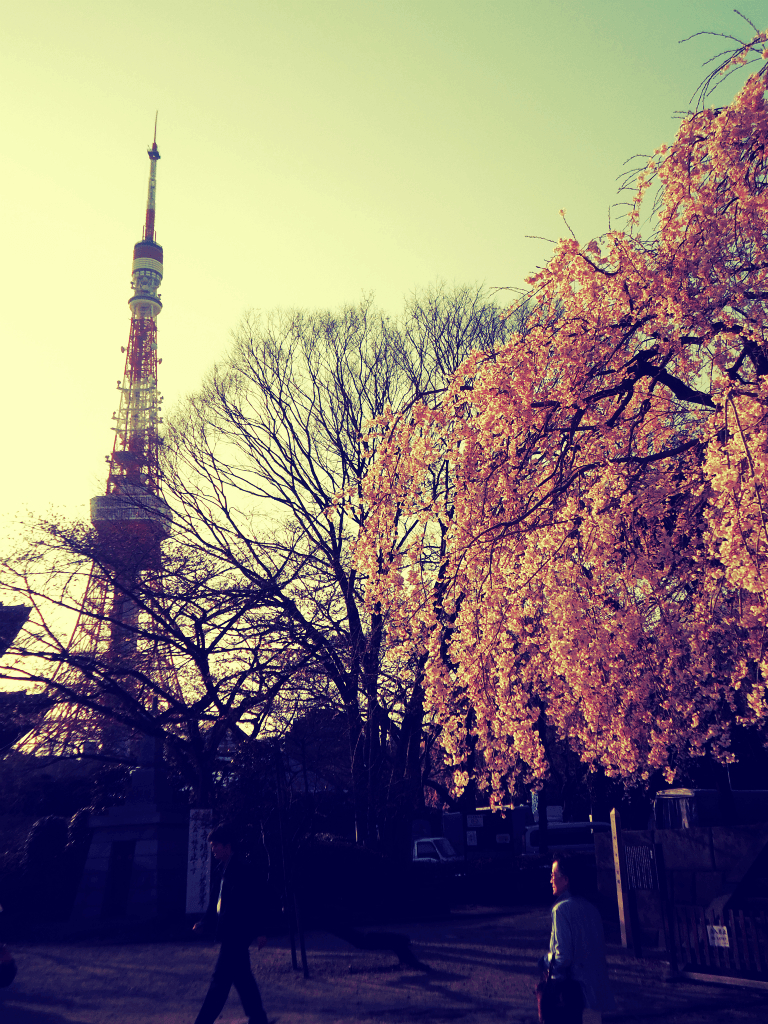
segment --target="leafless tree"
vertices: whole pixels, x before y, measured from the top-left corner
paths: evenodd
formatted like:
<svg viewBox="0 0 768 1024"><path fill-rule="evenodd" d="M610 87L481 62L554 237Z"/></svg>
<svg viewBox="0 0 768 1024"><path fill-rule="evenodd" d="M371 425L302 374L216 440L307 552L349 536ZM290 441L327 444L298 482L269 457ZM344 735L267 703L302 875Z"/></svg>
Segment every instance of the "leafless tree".
<svg viewBox="0 0 768 1024"><path fill-rule="evenodd" d="M82 525L44 522L35 524L20 551L1 564L3 589L33 609L3 662L3 679L30 688L40 688L55 705L24 743L40 754L100 757L130 762L139 757L137 736L151 737L162 744L196 801L208 806L212 802L219 750L225 741L237 743L258 732L279 703L281 690L295 669L286 661L286 653L271 644L271 626L259 608L260 593L200 551L176 542L166 542L162 573L122 574L105 561L93 530ZM123 598L139 609L129 623L115 615ZM126 642L117 644L107 639L117 630ZM122 592L128 578L131 592Z"/></svg>
<svg viewBox="0 0 768 1024"><path fill-rule="evenodd" d="M393 840L423 803L423 714L420 668L388 645L384 617L364 604L364 583L352 563L350 547L363 521L359 485L377 441L365 426L389 408L403 409L416 398L437 397L451 373L472 348L491 349L511 328L482 289L437 287L411 298L397 319L382 314L369 298L336 313L295 311L247 317L235 334L231 353L172 419L163 442L163 487L173 514L173 537L163 545L162 571L123 575L113 571L89 527L42 522L17 554L0 565L3 594L34 609L4 664L4 674L13 681L42 688L59 702L59 724L74 719L82 736L83 720L115 723L116 730L160 740L199 802L212 801L221 745L241 742L251 735L283 733L306 709L342 709L347 722L358 841ZM82 603L92 572L104 591L131 588L123 597L141 610L122 655L120 645L98 643L98 638L126 624L115 619L113 601Z"/></svg>
<svg viewBox="0 0 768 1024"><path fill-rule="evenodd" d="M387 644L386 623L378 610L365 606L364 583L351 562L350 547L363 521L359 486L377 441L365 426L389 408L402 409L416 398L439 394L449 375L473 348L490 349L510 328L482 289L437 287L408 301L400 318L386 317L368 299L335 313L294 311L246 318L235 334L232 352L168 426L164 447L165 495L174 508L175 529L241 577L244 587L252 587L262 613L271 619L272 641L290 654L295 699L313 705L323 702L343 709L348 726L358 841L369 843L397 834L398 815L404 821L423 804L422 769L423 708L418 665L402 661Z"/></svg>

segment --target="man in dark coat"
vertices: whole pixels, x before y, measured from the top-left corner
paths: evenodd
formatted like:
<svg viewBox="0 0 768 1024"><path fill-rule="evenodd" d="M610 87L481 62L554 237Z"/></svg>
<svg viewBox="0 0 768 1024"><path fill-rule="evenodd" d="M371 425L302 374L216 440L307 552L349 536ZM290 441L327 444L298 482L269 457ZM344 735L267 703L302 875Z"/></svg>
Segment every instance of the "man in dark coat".
<svg viewBox="0 0 768 1024"><path fill-rule="evenodd" d="M265 928L264 897L252 866L235 850L236 836L228 825L218 825L209 835L212 853L223 867L218 899L212 901L204 918L193 927L195 931L213 931L215 940L220 942L220 952L203 1005L194 1024L214 1024L226 1003L231 987L235 986L250 1024L268 1024L259 990L251 969L249 947L255 936L259 950L266 944Z"/></svg>

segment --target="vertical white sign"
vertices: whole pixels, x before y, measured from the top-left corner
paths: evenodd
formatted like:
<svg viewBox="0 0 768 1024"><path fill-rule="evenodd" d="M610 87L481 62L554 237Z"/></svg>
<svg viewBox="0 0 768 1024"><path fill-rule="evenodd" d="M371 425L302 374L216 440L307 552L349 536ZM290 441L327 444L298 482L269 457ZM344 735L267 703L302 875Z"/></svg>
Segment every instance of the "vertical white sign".
<svg viewBox="0 0 768 1024"><path fill-rule="evenodd" d="M188 859L186 898L186 914L205 913L209 902L211 853L207 837L212 827L212 809L191 809L189 821Z"/></svg>

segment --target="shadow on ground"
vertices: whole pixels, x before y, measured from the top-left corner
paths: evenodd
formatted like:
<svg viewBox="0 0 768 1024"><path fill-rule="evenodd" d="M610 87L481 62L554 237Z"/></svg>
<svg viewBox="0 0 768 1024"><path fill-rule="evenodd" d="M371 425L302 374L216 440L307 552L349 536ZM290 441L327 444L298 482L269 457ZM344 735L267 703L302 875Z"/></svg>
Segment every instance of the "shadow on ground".
<svg viewBox="0 0 768 1024"><path fill-rule="evenodd" d="M68 1007L65 1011L67 1016L62 1016L61 1007L49 1010L41 1008L39 1000L28 1002L20 994L10 992L0 995L0 1019L3 1024L91 1024L90 1021L82 1020L70 1013Z"/></svg>
<svg viewBox="0 0 768 1024"><path fill-rule="evenodd" d="M284 1024L417 1024L493 1024L536 1024L535 963L548 941L549 915L546 909L467 911L439 921L398 924L393 932L408 934L417 959L431 970L416 970L400 962L394 949L360 949L329 933L311 932L306 935L309 978L292 969L288 937L276 940L262 951L252 950L252 961L269 1019ZM218 950L211 943L171 942L150 944L100 945L93 943L31 944L14 949L20 973L10 989L0 990L0 1024L189 1024L199 1010ZM615 947L609 951L609 967L619 1009L603 1018L607 1024L763 1024L768 1020L768 994L686 982L672 985L664 981L666 965L658 960L638 961ZM243 1012L234 992L217 1024L242 1024Z"/></svg>

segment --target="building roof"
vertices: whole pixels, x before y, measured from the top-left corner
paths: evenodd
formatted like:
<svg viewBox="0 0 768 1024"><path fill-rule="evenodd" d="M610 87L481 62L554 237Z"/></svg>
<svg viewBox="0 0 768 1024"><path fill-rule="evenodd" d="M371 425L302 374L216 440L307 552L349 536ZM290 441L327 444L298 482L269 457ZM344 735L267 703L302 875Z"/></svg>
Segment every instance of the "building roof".
<svg viewBox="0 0 768 1024"><path fill-rule="evenodd" d="M0 604L0 657L5 653L26 621L32 609L21 605L17 606L7 606Z"/></svg>

